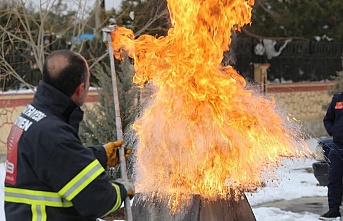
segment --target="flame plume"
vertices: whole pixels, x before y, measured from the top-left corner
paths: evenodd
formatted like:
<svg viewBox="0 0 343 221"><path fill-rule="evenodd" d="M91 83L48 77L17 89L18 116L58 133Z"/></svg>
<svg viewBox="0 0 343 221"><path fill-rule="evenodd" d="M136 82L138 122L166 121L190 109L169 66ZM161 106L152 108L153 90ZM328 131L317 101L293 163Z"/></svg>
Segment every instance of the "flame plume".
<svg viewBox="0 0 343 221"><path fill-rule="evenodd" d="M275 102L254 94L245 88L247 82L230 66L222 68L223 51L227 50L231 41L230 37L232 28L238 29L244 25L250 23L253 0L167 0L173 26L166 37L157 38L148 35L144 35L135 40L132 31L118 26L111 34L114 53L118 59L124 51L135 60L135 71L134 82L141 85L150 80L157 89L153 96L153 103L145 111L142 118L137 121L134 127L139 138L137 157L137 188L139 192L168 197L171 208L175 209L192 194L200 194L203 198L211 200L217 197L227 197L231 190L260 185L262 174L268 167L278 165L282 156L302 156L303 152L298 151L297 138L299 131L289 125L276 110Z"/></svg>

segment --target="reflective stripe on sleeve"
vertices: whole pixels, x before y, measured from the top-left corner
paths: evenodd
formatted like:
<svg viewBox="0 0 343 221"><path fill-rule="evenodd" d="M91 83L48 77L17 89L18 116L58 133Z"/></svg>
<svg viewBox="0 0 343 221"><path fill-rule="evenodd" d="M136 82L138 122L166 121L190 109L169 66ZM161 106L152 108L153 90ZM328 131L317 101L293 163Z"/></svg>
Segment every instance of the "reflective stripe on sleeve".
<svg viewBox="0 0 343 221"><path fill-rule="evenodd" d="M103 167L101 165L98 160L95 160L87 166L61 189L58 193L63 196L63 198L67 199L69 202L88 185L97 177L103 172L105 171Z"/></svg>
<svg viewBox="0 0 343 221"><path fill-rule="evenodd" d="M58 207L71 207L72 203L60 197L62 196L57 193L53 192L42 191L23 189L19 188L5 187L5 201L7 202L18 203L41 205L45 206Z"/></svg>
<svg viewBox="0 0 343 221"><path fill-rule="evenodd" d="M121 188L117 185L112 183L112 185L115 189L117 195L117 199L114 205L111 209L111 210L107 212L104 216L108 215L108 214L113 212L120 208L120 207L122 203L120 189Z"/></svg>

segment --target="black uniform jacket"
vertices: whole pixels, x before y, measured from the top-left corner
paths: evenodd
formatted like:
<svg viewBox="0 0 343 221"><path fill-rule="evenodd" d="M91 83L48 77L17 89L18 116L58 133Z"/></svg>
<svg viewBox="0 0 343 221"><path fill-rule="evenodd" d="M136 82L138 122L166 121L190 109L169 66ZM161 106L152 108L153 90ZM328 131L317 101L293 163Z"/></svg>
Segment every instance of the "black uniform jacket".
<svg viewBox="0 0 343 221"><path fill-rule="evenodd" d="M104 171L107 161L105 150L101 145L88 148L83 146L78 136L79 123L83 117L83 112L66 95L41 80L33 100L24 110L12 126L8 140L8 151L6 168L5 191L5 213L7 221L31 220L48 221L87 221L96 219L119 208L126 196L126 192L123 186L111 183Z"/></svg>
<svg viewBox="0 0 343 221"><path fill-rule="evenodd" d="M333 96L333 97L331 102L328 108L325 116L323 120L324 124L324 126L328 134L333 137L333 143L335 143L338 147L343 148L343 95L342 93L338 93Z"/></svg>

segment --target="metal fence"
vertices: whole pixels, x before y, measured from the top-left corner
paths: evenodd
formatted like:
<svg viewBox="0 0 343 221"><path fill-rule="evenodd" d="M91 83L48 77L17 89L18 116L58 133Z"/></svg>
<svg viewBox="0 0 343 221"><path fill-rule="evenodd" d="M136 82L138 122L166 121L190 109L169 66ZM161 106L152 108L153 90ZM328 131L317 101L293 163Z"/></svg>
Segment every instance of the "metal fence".
<svg viewBox="0 0 343 221"><path fill-rule="evenodd" d="M23 83L18 80L13 73L14 72L20 76L24 81L31 85L36 86L42 77L41 71L38 67L34 57L30 49L26 47L19 47L23 49L17 49L16 45L11 45L12 50L8 50L2 54L0 69L0 90L6 91L12 89L16 90L24 86ZM53 44L48 44L44 46L44 50L46 57L51 51L58 50L69 50L73 47L75 51L79 52L89 61L90 65L99 57L105 54L107 49L105 44L101 40L93 41L86 40L82 45L73 45L64 39L62 38L60 39L54 39ZM101 59L107 62L108 57ZM92 75L91 80L93 80L96 78ZM6 60L6 66L4 65Z"/></svg>
<svg viewBox="0 0 343 221"><path fill-rule="evenodd" d="M235 42L234 53L236 58L234 68L248 81L254 81L254 64L259 63L266 63L270 64L267 74L268 81L277 83L292 82L328 81L333 79L337 72L342 70L342 64L343 44L328 42L300 41L290 41L282 51L281 49L285 42L276 42L272 45L276 52L281 52L276 56L269 59L265 52L263 55L256 54L256 47L261 45L261 41L251 38L239 37ZM41 78L41 72L35 66L35 62L28 49L20 51L10 51L5 57L6 60L21 77L31 85L36 85ZM106 46L101 41L89 42L83 45L81 52L91 63L93 59L102 55L106 52ZM17 89L21 86L20 82L11 75L3 71L0 66L0 85L3 90L13 89ZM54 42L56 43L48 47L47 55L51 50L66 49L70 49L70 45L62 39Z"/></svg>
<svg viewBox="0 0 343 221"><path fill-rule="evenodd" d="M270 65L267 74L268 81L277 83L288 82L299 82L322 81L332 80L337 74L337 72L342 70L342 66L343 44L328 42L300 41L291 41L282 49L285 42L275 42L274 48L276 52L281 52L276 56L269 59L265 52L263 55L256 54L256 47L261 46L261 42L255 39L247 38L241 38L236 41L235 53L236 55L236 60L235 69L248 80L253 80L253 65L256 63L269 63Z"/></svg>

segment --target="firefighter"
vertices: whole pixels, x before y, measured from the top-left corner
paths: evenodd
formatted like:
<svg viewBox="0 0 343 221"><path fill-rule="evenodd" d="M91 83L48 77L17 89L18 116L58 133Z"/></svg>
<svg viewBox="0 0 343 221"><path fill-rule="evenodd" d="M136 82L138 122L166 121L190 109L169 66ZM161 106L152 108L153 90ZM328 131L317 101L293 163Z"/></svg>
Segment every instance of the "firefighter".
<svg viewBox="0 0 343 221"><path fill-rule="evenodd" d="M328 184L328 199L329 211L318 218L321 220L335 220L341 217L340 210L342 199L342 189L343 167L343 93L336 93L332 98L332 100L328 108L323 120L324 126L328 134L333 137L333 143L331 146L329 154L329 159Z"/></svg>
<svg viewBox="0 0 343 221"><path fill-rule="evenodd" d="M118 209L127 196L134 197L134 185L127 180L121 179L110 182L109 178L105 173L106 166L114 166L118 164L118 148L124 141L111 142L105 145L94 146L89 148L84 147L79 138L78 133L79 124L83 117L83 113L80 108L85 102L89 86L90 71L87 62L80 54L65 50L52 52L46 59L43 69L43 79L39 83L33 100L23 111L12 126L7 142L8 152L6 166L5 191L5 215L7 221L29 220L36 221L93 221ZM131 150L126 150L127 157Z"/></svg>

